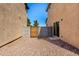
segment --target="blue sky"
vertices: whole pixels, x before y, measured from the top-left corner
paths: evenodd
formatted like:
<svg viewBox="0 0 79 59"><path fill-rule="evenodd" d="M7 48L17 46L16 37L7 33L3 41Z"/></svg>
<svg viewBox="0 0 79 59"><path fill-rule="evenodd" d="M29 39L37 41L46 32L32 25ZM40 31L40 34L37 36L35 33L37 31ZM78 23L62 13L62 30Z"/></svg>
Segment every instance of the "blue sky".
<svg viewBox="0 0 79 59"><path fill-rule="evenodd" d="M34 22L34 20L37 20L39 22L39 26L45 26L46 24L45 23L46 19L48 16L48 12L46 12L47 6L48 8L48 3L28 3L28 8L29 6L28 12L27 10L28 17L30 20L33 26Z"/></svg>

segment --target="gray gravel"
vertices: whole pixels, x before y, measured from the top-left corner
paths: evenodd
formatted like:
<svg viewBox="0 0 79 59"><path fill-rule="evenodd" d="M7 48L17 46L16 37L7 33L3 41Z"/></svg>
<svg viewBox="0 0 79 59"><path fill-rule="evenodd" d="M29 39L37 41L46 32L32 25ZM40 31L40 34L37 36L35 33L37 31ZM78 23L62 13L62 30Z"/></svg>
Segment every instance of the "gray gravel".
<svg viewBox="0 0 79 59"><path fill-rule="evenodd" d="M0 49L0 55L5 56L76 56L78 55L70 51L60 47L54 44L42 39L32 38L28 39L30 38L21 38L16 41L5 46L1 48Z"/></svg>

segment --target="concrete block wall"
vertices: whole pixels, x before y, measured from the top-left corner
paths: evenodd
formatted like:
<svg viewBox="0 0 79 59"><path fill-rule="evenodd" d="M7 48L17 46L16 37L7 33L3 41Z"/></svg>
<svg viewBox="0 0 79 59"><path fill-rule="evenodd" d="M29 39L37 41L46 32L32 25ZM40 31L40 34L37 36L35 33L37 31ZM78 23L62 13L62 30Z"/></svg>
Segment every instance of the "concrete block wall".
<svg viewBox="0 0 79 59"><path fill-rule="evenodd" d="M52 33L52 27L38 27L38 37L41 37L39 38L44 37L44 38L47 37L51 37L52 35L51 31Z"/></svg>
<svg viewBox="0 0 79 59"><path fill-rule="evenodd" d="M30 38L30 27L24 27L22 32L22 36L26 38Z"/></svg>
<svg viewBox="0 0 79 59"><path fill-rule="evenodd" d="M46 27L39 27L38 30L38 37L48 37L48 31Z"/></svg>

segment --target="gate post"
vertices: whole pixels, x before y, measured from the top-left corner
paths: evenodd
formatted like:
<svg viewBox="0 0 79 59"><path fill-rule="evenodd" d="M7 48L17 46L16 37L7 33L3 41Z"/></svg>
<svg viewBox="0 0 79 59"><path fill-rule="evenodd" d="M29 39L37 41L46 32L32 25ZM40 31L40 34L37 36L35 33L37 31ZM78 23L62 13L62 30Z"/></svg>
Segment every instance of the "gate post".
<svg viewBox="0 0 79 59"><path fill-rule="evenodd" d="M23 27L22 36L26 38L30 38L30 27Z"/></svg>

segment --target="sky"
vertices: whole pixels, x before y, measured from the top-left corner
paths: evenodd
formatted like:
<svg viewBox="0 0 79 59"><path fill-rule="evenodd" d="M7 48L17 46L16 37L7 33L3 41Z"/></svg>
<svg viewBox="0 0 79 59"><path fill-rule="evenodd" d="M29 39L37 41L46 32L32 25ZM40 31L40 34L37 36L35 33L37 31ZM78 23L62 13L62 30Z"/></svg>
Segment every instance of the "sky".
<svg viewBox="0 0 79 59"><path fill-rule="evenodd" d="M34 20L37 20L39 24L39 26L46 26L45 22L47 17L48 17L48 12L46 10L48 6L48 3L27 3L27 5L29 8L27 11L28 18L30 19L32 26L34 24Z"/></svg>

